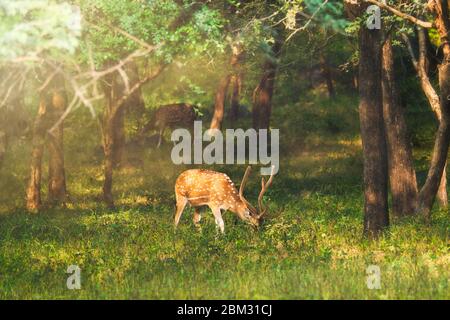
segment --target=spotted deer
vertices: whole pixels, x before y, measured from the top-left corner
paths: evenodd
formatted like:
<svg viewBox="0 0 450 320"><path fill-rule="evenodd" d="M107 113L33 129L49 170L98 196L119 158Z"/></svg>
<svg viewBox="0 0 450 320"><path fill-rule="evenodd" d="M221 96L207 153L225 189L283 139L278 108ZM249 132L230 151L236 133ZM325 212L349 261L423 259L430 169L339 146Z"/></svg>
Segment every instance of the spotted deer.
<svg viewBox="0 0 450 320"><path fill-rule="evenodd" d="M224 234L224 223L222 217L221 210L229 210L234 213L242 220L256 227L258 227L262 218L267 212L267 207L264 207L262 202L264 194L272 183L274 172L274 167L272 167L272 173L267 182L262 177L261 186L261 190L258 197L258 209L252 206L245 198L243 194L248 177L252 167L248 166L243 177L238 193L233 182L226 174L214 171L202 169L193 169L185 171L178 176L175 185L176 209L174 225L176 229L185 207L188 203L195 208L193 219L194 225L198 227L201 219L200 211L198 207L203 206L208 206L211 210L214 216L217 228Z"/></svg>
<svg viewBox="0 0 450 320"><path fill-rule="evenodd" d="M159 148L161 144L164 131L167 127L173 128L176 127L184 127L189 128L193 127L194 122L196 119L196 113L193 105L188 104L184 103L177 103L175 104L163 105L157 109L152 118L143 128L141 134L145 134L147 132L151 130L157 130L159 135L157 147Z"/></svg>

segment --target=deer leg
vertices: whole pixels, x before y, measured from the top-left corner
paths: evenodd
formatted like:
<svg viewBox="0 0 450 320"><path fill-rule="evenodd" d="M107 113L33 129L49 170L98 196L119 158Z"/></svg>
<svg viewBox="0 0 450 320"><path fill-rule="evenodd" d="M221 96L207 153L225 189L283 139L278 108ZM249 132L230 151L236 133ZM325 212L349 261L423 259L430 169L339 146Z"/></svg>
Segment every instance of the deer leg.
<svg viewBox="0 0 450 320"><path fill-rule="evenodd" d="M174 224L175 229L176 229L182 214L187 203L188 202L186 198L184 197L177 197L176 211L175 215Z"/></svg>
<svg viewBox="0 0 450 320"><path fill-rule="evenodd" d="M220 230L223 235L224 233L224 222L222 217L220 208L211 208L213 214L215 218L216 225Z"/></svg>
<svg viewBox="0 0 450 320"><path fill-rule="evenodd" d="M199 208L195 208L194 211L193 221L195 226L200 229L201 229L200 223L199 223L201 219L201 216Z"/></svg>

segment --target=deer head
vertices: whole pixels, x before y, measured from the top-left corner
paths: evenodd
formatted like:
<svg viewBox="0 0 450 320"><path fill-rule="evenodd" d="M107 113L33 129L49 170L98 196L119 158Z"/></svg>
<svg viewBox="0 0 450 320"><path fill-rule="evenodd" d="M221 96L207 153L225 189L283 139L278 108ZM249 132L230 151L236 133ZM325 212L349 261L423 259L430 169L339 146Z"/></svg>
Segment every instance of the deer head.
<svg viewBox="0 0 450 320"><path fill-rule="evenodd" d="M246 218L251 224L257 227L259 226L262 220L264 215L268 212L268 208L263 205L263 197L265 193L272 183L273 178L274 174L274 166L272 166L272 171L270 177L266 183L264 177L261 178L261 190L258 197L258 210L254 207L245 199L244 194L244 190L249 176L251 172L251 166L248 166L243 177L240 187L239 192L239 196L241 200L245 205L247 209L249 214Z"/></svg>

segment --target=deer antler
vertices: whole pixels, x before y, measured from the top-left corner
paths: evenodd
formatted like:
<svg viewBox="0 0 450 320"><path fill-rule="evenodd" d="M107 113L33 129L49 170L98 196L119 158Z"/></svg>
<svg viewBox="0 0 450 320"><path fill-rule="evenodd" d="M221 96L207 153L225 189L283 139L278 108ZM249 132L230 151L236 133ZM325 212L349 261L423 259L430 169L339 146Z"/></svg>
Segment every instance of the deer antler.
<svg viewBox="0 0 450 320"><path fill-rule="evenodd" d="M245 203L252 213L256 213L257 211L245 198L243 194L245 187L246 183L251 172L251 166L248 166L246 170L242 179L241 186L240 184L239 195L240 199Z"/></svg>
<svg viewBox="0 0 450 320"><path fill-rule="evenodd" d="M271 174L269 179L266 184L264 178L261 179L261 191L258 197L258 199L259 213L258 218L260 218L267 212L267 208L263 206L262 200L265 193L272 183L272 182L274 175L275 166L272 166Z"/></svg>

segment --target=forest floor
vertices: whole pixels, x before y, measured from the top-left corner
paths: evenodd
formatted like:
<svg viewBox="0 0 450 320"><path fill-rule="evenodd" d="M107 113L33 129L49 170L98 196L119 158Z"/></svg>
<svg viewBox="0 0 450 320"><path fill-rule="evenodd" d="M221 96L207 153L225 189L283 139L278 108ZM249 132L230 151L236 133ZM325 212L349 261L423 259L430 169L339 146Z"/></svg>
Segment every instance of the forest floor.
<svg viewBox="0 0 450 320"><path fill-rule="evenodd" d="M186 167L175 166L170 163L170 144L159 150L148 148L142 153L128 153L129 164L115 174L116 211L106 209L100 200L102 178L101 155L96 150L97 141L86 133L76 131L78 120L68 121L66 130L67 176L70 201L66 208L47 209L36 215L27 214L24 209L24 192L28 173L29 145L24 142L10 150L0 174L0 299L64 299L368 299L450 299L450 216L447 210L434 209L431 225L425 224L419 216L391 221L391 226L378 241L369 242L362 237L363 199L361 176L362 170L360 141L356 134L357 114L354 101L339 101L339 107L318 107L308 103L296 105L295 117L286 117L285 111L275 111L274 126L280 128L282 142L280 171L266 197L271 212L262 227L257 231L238 220L230 213L224 213L226 233L218 236L210 210L204 210L201 233L192 224L192 209L186 209L176 233L173 228L174 199L173 187L176 176ZM66 285L67 267L75 264L81 269L81 290L69 290ZM380 267L380 289L369 289L367 269L371 264ZM259 170L253 170L247 190L247 198L255 202L258 192ZM239 185L245 166L223 166L215 168L227 173Z"/></svg>

